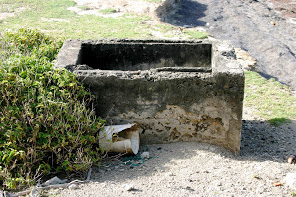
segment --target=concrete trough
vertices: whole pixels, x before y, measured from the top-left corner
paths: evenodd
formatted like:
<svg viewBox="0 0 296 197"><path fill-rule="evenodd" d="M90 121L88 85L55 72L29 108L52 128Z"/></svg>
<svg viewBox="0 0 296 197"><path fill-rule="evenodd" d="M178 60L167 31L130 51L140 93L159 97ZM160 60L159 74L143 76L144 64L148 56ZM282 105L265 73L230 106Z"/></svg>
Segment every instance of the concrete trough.
<svg viewBox="0 0 296 197"><path fill-rule="evenodd" d="M244 88L244 73L236 58L233 47L228 42L214 41L197 41L187 40L183 41L161 40L68 40L64 44L58 56L55 68L66 68L77 74L77 75L96 97L95 107L97 115L108 120L109 124L120 124L128 122L137 123L141 129L140 137L142 143L167 143L179 141L190 141L205 142L222 146L237 153L240 149L242 118L242 112Z"/></svg>

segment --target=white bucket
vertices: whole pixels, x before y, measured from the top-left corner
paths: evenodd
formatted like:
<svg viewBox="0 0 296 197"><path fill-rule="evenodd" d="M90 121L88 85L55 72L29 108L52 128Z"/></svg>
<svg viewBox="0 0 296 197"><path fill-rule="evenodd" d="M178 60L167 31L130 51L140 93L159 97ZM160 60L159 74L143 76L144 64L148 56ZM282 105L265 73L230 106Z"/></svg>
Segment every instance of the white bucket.
<svg viewBox="0 0 296 197"><path fill-rule="evenodd" d="M107 151L113 152L137 154L139 150L139 146L140 142L138 127L136 124L128 124L124 125L119 125L105 126L104 130L100 132L100 139L99 143L101 148Z"/></svg>

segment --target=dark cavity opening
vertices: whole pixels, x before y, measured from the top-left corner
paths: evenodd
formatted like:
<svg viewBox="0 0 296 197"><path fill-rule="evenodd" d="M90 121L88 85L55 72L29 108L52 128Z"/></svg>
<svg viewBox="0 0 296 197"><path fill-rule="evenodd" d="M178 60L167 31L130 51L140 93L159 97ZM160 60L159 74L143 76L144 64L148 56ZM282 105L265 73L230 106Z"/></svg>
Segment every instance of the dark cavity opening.
<svg viewBox="0 0 296 197"><path fill-rule="evenodd" d="M80 64L86 64L94 69L109 70L134 71L141 70L148 70L153 68L174 67L196 67L211 68L211 52L212 44L194 43L131 43L83 43L80 55Z"/></svg>

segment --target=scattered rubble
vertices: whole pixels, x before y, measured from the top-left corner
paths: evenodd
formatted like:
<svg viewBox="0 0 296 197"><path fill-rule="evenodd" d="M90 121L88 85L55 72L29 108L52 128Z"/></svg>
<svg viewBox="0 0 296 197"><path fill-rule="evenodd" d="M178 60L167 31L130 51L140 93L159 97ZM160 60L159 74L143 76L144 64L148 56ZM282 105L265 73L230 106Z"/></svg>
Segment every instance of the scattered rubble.
<svg viewBox="0 0 296 197"><path fill-rule="evenodd" d="M149 159L150 155L149 156L149 152L144 152L141 154L141 158L144 159Z"/></svg>
<svg viewBox="0 0 296 197"><path fill-rule="evenodd" d="M52 178L43 183L42 186L46 186L59 184L63 184L67 182L69 180L66 179L62 180L60 179L56 176Z"/></svg>
<svg viewBox="0 0 296 197"><path fill-rule="evenodd" d="M68 188L72 190L79 189L79 186L76 184L71 184Z"/></svg>
<svg viewBox="0 0 296 197"><path fill-rule="evenodd" d="M236 57L239 62L244 70L254 71L258 72L259 71L257 67L257 60L251 56L248 52L240 48L235 48Z"/></svg>
<svg viewBox="0 0 296 197"><path fill-rule="evenodd" d="M123 190L130 191L134 190L134 186L129 184L124 184L121 186L125 189Z"/></svg>
<svg viewBox="0 0 296 197"><path fill-rule="evenodd" d="M295 164L296 160L296 157L293 155L291 155L288 159L288 163L291 164Z"/></svg>

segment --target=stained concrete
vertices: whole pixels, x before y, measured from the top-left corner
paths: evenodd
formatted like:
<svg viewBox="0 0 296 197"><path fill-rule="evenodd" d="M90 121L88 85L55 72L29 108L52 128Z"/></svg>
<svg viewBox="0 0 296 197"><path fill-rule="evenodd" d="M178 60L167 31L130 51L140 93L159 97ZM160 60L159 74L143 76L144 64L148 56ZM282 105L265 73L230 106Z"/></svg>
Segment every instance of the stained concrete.
<svg viewBox="0 0 296 197"><path fill-rule="evenodd" d="M77 74L77 75L96 97L95 107L97 115L108 120L111 125L124 122L136 122L141 128L141 143L168 143L178 141L195 141L206 142L219 145L238 153L240 149L241 133L242 108L244 88L244 73L236 58L233 47L228 42L212 41L198 41L144 40L86 40L68 40L64 44L60 52L55 68L66 68Z"/></svg>

